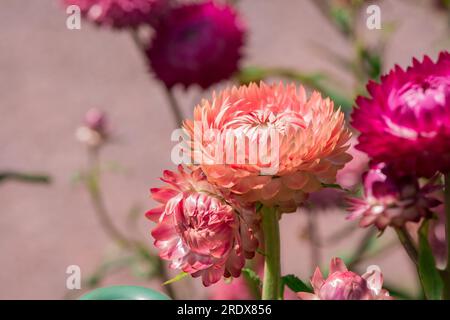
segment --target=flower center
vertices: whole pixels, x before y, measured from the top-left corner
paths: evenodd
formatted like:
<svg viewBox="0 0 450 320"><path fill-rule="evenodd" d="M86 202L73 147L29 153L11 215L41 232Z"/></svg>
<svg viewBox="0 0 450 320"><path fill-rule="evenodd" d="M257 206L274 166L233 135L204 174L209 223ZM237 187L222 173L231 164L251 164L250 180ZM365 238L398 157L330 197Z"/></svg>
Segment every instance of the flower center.
<svg viewBox="0 0 450 320"><path fill-rule="evenodd" d="M246 135L252 135L256 133L262 133L263 131L274 130L281 134L285 134L289 127L300 128L305 128L306 126L304 119L300 118L298 114L287 110L280 113L276 113L269 109L264 109L262 110L256 110L241 116L237 116L234 120L229 121L226 127L230 127L234 129L237 129Z"/></svg>
<svg viewBox="0 0 450 320"><path fill-rule="evenodd" d="M422 83L409 84L400 91L401 102L406 106L413 110L418 108L423 109L429 109L435 107L436 105L443 106L445 105L446 95L446 91L448 91L450 81L444 79L438 78L433 78L429 79L425 79Z"/></svg>

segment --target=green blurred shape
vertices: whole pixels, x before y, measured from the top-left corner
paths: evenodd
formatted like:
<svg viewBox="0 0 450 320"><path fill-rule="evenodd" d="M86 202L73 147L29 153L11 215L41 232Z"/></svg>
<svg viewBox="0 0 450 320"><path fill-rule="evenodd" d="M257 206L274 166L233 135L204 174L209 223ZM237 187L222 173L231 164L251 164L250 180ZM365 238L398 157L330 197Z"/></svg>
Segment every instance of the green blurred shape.
<svg viewBox="0 0 450 320"><path fill-rule="evenodd" d="M170 298L164 294L152 289L147 288L138 286L111 286L109 287L99 288L92 291L80 297L79 300L170 300Z"/></svg>
<svg viewBox="0 0 450 320"><path fill-rule="evenodd" d="M13 180L21 182L32 183L42 183L47 184L51 182L51 180L49 176L41 174L32 174L20 172L10 171L3 171L5 172L0 172L0 182L8 181L9 180Z"/></svg>

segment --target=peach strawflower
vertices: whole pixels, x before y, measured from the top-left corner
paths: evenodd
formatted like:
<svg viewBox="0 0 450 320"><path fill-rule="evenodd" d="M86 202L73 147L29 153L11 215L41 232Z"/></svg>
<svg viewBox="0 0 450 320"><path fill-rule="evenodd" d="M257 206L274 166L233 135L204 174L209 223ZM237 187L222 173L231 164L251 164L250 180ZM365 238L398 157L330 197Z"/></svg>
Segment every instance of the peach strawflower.
<svg viewBox="0 0 450 320"><path fill-rule="evenodd" d="M211 101L204 100L195 109L193 121L185 121L184 126L188 134L194 164L201 168L211 183L232 193L249 202L259 201L268 206L279 206L281 212L293 212L304 199L306 194L321 189L323 183L335 183L336 174L352 157L346 152L351 134L344 124L344 114L339 110L335 111L333 102L328 98L324 99L317 91L308 99L303 86L278 84L268 85L261 81L260 85L254 84L226 89L219 93L214 93Z"/></svg>

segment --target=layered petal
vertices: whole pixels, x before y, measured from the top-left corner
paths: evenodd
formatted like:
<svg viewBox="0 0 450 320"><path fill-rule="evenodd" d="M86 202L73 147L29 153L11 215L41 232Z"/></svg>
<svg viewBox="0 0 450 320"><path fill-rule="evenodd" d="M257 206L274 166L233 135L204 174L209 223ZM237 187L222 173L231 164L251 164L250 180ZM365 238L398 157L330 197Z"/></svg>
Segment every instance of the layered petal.
<svg viewBox="0 0 450 320"><path fill-rule="evenodd" d="M386 75L382 77L380 83L371 82L366 86L371 97L359 97L356 101L357 106L352 115L352 124L360 133L357 148L369 155L373 162L385 162L391 164L399 174L412 174L429 178L439 171L445 173L450 171L450 53L442 52L435 63L426 55L422 62L414 59L412 65L405 71L397 66Z"/></svg>
<svg viewBox="0 0 450 320"><path fill-rule="evenodd" d="M189 137L188 144L191 148L192 160L193 165L201 168L210 183L221 188L226 188L243 200L249 202L261 201L265 205L279 205L282 212L295 211L299 201L303 201L306 194L320 190L323 183L334 183L337 172L352 158L346 151L349 145L350 133L345 125L343 112L335 111L332 100L322 98L320 94L315 91L308 100L303 87L298 88L294 85L269 85L262 83L230 88L214 95L211 101L204 100L195 108L193 121L185 121L184 127Z"/></svg>
<svg viewBox="0 0 450 320"><path fill-rule="evenodd" d="M314 293L304 292L299 292L298 297L302 300L382 300L391 299L388 292L382 288L383 280L382 274L377 266L370 266L365 274L361 276L351 271L350 272L340 258L333 258L330 264L330 269L328 277L324 279L318 267L311 280Z"/></svg>
<svg viewBox="0 0 450 320"><path fill-rule="evenodd" d="M204 285L208 286L219 281L223 277L238 277L245 263L245 258L252 258L258 245L256 234L259 223L254 207L245 207L208 183L200 168L189 173L180 165L177 172L165 171L162 179L167 185L163 187L151 189L153 199L163 204L147 212L146 217L157 224L152 231L155 246L159 249L161 258L171 261L170 267L189 273L194 277L201 277Z"/></svg>

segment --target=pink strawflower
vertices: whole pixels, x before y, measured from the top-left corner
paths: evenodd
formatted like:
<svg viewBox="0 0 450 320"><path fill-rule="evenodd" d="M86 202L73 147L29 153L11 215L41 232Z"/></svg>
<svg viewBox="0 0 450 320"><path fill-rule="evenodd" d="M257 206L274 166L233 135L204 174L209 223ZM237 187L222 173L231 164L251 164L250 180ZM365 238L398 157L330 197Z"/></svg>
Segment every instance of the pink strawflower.
<svg viewBox="0 0 450 320"><path fill-rule="evenodd" d="M367 272L361 276L353 272L348 270L343 261L339 258L332 258L328 277L325 280L319 268L317 267L311 279L311 284L315 293L299 292L298 295L301 300L392 300L388 291L382 288L383 282L383 278L382 274L377 266L372 266L368 267Z"/></svg>
<svg viewBox="0 0 450 320"><path fill-rule="evenodd" d="M371 166L369 171L365 173L363 177L364 193L364 199L354 198L349 199L351 213L349 214L348 219L354 219L361 218L359 226L366 227L373 224L380 230L384 230L387 226L400 227L404 226L406 222L410 221L417 222L424 217L431 217L432 213L430 209L441 203L436 199L430 196L430 193L440 188L430 182L421 187L417 178L413 176L397 176L392 169L388 167L383 163Z"/></svg>
<svg viewBox="0 0 450 320"><path fill-rule="evenodd" d="M304 199L307 193L317 191L322 188L322 183L335 183L336 174L352 157L346 152L351 134L345 125L343 112L334 110L333 102L329 99L324 99L315 91L308 100L303 86L298 88L294 84L286 85L268 85L261 83L227 89L213 96L211 101L203 100L194 112L194 121L185 121L184 126L190 138L194 163L202 169L211 183L227 190L248 202L259 201L268 206L279 205L281 212L293 212Z"/></svg>
<svg viewBox="0 0 450 320"><path fill-rule="evenodd" d="M148 24L168 6L170 0L63 0L64 5L68 6L73 5L77 5L80 9L83 16L87 19L99 25L121 29L122 28L134 28L142 24Z"/></svg>
<svg viewBox="0 0 450 320"><path fill-rule="evenodd" d="M421 63L414 58L413 65L404 71L398 65L387 75L382 77L380 85L370 81L367 87L371 97L359 97L356 101L359 107L353 113L352 125L361 132L359 139L358 149L367 153L374 162L382 162L391 163L399 174L415 174L419 176L432 177L438 170L445 173L450 171L450 53L442 52L435 64L427 55Z"/></svg>
<svg viewBox="0 0 450 320"><path fill-rule="evenodd" d="M101 146L110 138L110 134L108 126L107 117L105 112L95 108L91 108L86 114L84 118L84 123L77 129L76 134L77 139L82 143L90 147L97 148Z"/></svg>
<svg viewBox="0 0 450 320"><path fill-rule="evenodd" d="M244 40L244 27L235 12L230 6L220 5L211 1L182 5L168 12L156 27L154 37L147 52L153 72L169 89L178 83L186 87L196 84L206 89L213 84L228 78L238 70L238 63L241 57L241 50Z"/></svg>
<svg viewBox="0 0 450 320"><path fill-rule="evenodd" d="M223 277L238 277L244 265L246 258L252 258L258 245L255 235L258 225L257 216L253 208L243 208L230 198L224 199L219 191L208 183L201 170L186 172L180 165L177 172L165 171L162 179L167 185L163 187L151 189L153 199L161 203L161 206L147 212L146 217L157 223L152 232L155 246L160 250L160 258L171 261L170 268L180 269L196 277L202 276L203 285L208 286L218 281Z"/></svg>

